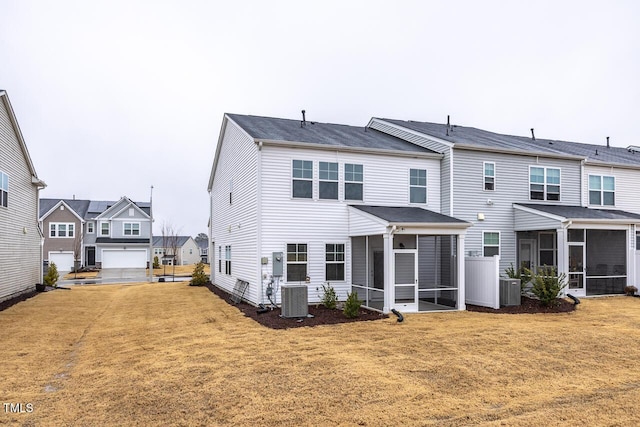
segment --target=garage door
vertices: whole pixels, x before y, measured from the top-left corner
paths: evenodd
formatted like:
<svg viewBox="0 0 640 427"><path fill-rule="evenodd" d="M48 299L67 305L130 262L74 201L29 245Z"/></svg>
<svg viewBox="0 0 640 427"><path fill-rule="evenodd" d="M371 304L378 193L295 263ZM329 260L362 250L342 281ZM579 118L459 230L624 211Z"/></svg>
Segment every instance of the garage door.
<svg viewBox="0 0 640 427"><path fill-rule="evenodd" d="M102 250L102 268L146 268L147 264L147 250Z"/></svg>
<svg viewBox="0 0 640 427"><path fill-rule="evenodd" d="M50 252L48 258L49 266L52 262L55 263L58 271L71 271L73 266L73 252Z"/></svg>

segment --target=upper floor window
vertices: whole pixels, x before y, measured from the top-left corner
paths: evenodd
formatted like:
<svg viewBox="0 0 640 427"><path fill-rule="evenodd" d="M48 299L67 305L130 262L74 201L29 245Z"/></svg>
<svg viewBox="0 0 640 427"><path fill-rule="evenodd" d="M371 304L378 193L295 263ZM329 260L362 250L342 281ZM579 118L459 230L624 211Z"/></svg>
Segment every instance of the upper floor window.
<svg viewBox="0 0 640 427"><path fill-rule="evenodd" d="M356 200L363 201L363 164L344 164L344 196L345 200Z"/></svg>
<svg viewBox="0 0 640 427"><path fill-rule="evenodd" d="M427 171L423 169L410 169L410 203L419 203L426 204L427 200Z"/></svg>
<svg viewBox="0 0 640 427"><path fill-rule="evenodd" d="M107 222L102 222L101 224L101 228L100 235L103 236L109 236L110 234L110 230L109 223Z"/></svg>
<svg viewBox="0 0 640 427"><path fill-rule="evenodd" d="M530 200L537 200L560 201L560 168L537 167L531 166L530 169Z"/></svg>
<svg viewBox="0 0 640 427"><path fill-rule="evenodd" d="M490 257L496 255L500 255L500 232L483 232L483 257Z"/></svg>
<svg viewBox="0 0 640 427"><path fill-rule="evenodd" d="M7 207L8 207L8 185L9 179L8 175L3 172L0 172L0 206Z"/></svg>
<svg viewBox="0 0 640 427"><path fill-rule="evenodd" d="M128 223L126 222L123 224L124 230L123 234L126 236L139 236L140 234L140 223Z"/></svg>
<svg viewBox="0 0 640 427"><path fill-rule="evenodd" d="M306 281L307 271L307 244L301 244L287 244L287 282L293 282L295 281L302 282Z"/></svg>
<svg viewBox="0 0 640 427"><path fill-rule="evenodd" d="M344 281L345 259L345 244L326 244L326 253L325 276L325 280L330 281Z"/></svg>
<svg viewBox="0 0 640 427"><path fill-rule="evenodd" d="M640 231L636 231L636 250L640 250Z"/></svg>
<svg viewBox="0 0 640 427"><path fill-rule="evenodd" d="M589 175L589 204L594 205L615 206L615 178L611 176Z"/></svg>
<svg viewBox="0 0 640 427"><path fill-rule="evenodd" d="M495 190L495 163L491 162L484 162L483 167L484 165L484 190L492 191Z"/></svg>
<svg viewBox="0 0 640 427"><path fill-rule="evenodd" d="M71 238L75 237L75 224L71 223L50 223L50 237L55 238Z"/></svg>
<svg viewBox="0 0 640 427"><path fill-rule="evenodd" d="M293 160L292 176L293 180L292 191L293 198L313 198L313 165L312 161L298 160Z"/></svg>
<svg viewBox="0 0 640 427"><path fill-rule="evenodd" d="M319 162L319 199L329 199L338 200L338 163L326 162Z"/></svg>
<svg viewBox="0 0 640 427"><path fill-rule="evenodd" d="M87 222L87 233L93 234L95 232L94 227L94 222Z"/></svg>

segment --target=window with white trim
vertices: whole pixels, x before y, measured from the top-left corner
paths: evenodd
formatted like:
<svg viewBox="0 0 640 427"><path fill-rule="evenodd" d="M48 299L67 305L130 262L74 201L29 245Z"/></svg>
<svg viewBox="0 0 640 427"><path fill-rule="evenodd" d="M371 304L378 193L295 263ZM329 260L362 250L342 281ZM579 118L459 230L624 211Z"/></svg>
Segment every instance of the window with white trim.
<svg viewBox="0 0 640 427"><path fill-rule="evenodd" d="M92 234L95 232L94 226L94 222L87 222L87 233Z"/></svg>
<svg viewBox="0 0 640 427"><path fill-rule="evenodd" d="M71 238L75 237L75 223L53 223L53 221L50 225L50 237L55 238Z"/></svg>
<svg viewBox="0 0 640 427"><path fill-rule="evenodd" d="M325 254L325 281L344 281L345 269L345 244L325 244L326 251Z"/></svg>
<svg viewBox="0 0 640 427"><path fill-rule="evenodd" d="M338 163L330 162L319 162L319 198L321 199L338 200Z"/></svg>
<svg viewBox="0 0 640 427"><path fill-rule="evenodd" d="M220 244L219 248L218 257L218 272L221 273L222 271L222 247Z"/></svg>
<svg viewBox="0 0 640 427"><path fill-rule="evenodd" d="M610 206L615 206L615 177L611 176L589 175L589 205Z"/></svg>
<svg viewBox="0 0 640 427"><path fill-rule="evenodd" d="M410 203L416 203L427 204L427 171L424 169L410 169Z"/></svg>
<svg viewBox="0 0 640 427"><path fill-rule="evenodd" d="M229 245L225 247L225 274L227 275L231 275L231 246Z"/></svg>
<svg viewBox="0 0 640 427"><path fill-rule="evenodd" d="M125 222L123 225L123 234L126 236L140 236L140 223L129 223Z"/></svg>
<svg viewBox="0 0 640 427"><path fill-rule="evenodd" d="M483 162L484 178L484 190L489 191L495 191L495 162Z"/></svg>
<svg viewBox="0 0 640 427"><path fill-rule="evenodd" d="M292 165L292 196L295 198L306 198L311 199L313 196L313 162L304 160L293 160Z"/></svg>
<svg viewBox="0 0 640 427"><path fill-rule="evenodd" d="M363 201L363 164L344 164L344 196L345 200L352 200Z"/></svg>
<svg viewBox="0 0 640 427"><path fill-rule="evenodd" d="M496 255L500 255L500 232L489 232L485 231L483 234L483 257L490 257Z"/></svg>
<svg viewBox="0 0 640 427"><path fill-rule="evenodd" d="M101 228L100 235L103 236L109 236L110 234L110 230L109 223L107 222L102 222L101 224Z"/></svg>
<svg viewBox="0 0 640 427"><path fill-rule="evenodd" d="M640 231L636 231L636 250L639 250L640 252Z"/></svg>
<svg viewBox="0 0 640 427"><path fill-rule="evenodd" d="M561 174L559 168L542 167L534 166L530 166L530 199L535 200L560 201L560 178Z"/></svg>
<svg viewBox="0 0 640 427"><path fill-rule="evenodd" d="M0 206L4 207L8 207L8 200L9 178L7 174L3 172L0 171Z"/></svg>
<svg viewBox="0 0 640 427"><path fill-rule="evenodd" d="M307 273L307 244L296 243L292 244L287 244L287 282L302 282L306 281Z"/></svg>

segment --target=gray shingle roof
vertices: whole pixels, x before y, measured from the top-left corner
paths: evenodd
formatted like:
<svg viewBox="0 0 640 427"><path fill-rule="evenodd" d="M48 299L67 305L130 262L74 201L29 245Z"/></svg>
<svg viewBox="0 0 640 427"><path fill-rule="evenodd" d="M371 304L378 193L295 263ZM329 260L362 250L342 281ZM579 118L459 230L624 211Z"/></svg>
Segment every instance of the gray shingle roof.
<svg viewBox="0 0 640 427"><path fill-rule="evenodd" d="M230 118L245 130L252 138L256 139L310 143L332 146L362 148L382 149L421 153L435 153L435 152L381 132L363 127L307 121L303 127L300 120L285 119L233 114L226 114Z"/></svg>
<svg viewBox="0 0 640 427"><path fill-rule="evenodd" d="M517 203L517 205L536 210L568 219L572 219L576 220L580 219L591 220L629 220L633 222L640 221L640 215L633 213L619 210L603 209L597 209L578 206L549 205Z"/></svg>
<svg viewBox="0 0 640 427"><path fill-rule="evenodd" d="M40 218L51 209L59 202L62 200L66 203L82 218L86 220L93 219L100 214L118 202L116 201L96 201L92 200L70 199L48 198L40 198ZM147 214L150 214L150 202L133 202Z"/></svg>
<svg viewBox="0 0 640 427"><path fill-rule="evenodd" d="M156 247L162 247L163 245L163 236L154 236L153 239L153 246ZM182 247L188 240L191 236L177 236L177 247Z"/></svg>
<svg viewBox="0 0 640 427"><path fill-rule="evenodd" d="M447 137L447 124L398 120L394 119L380 119L419 132L424 133L455 144L462 144L491 149L503 149L520 151L524 153L531 152L579 156L593 162L614 163L640 166L640 154L621 147L606 147L606 144L600 145L536 138L536 141L527 136L516 136L500 134L471 127L459 126L452 126Z"/></svg>
<svg viewBox="0 0 640 427"><path fill-rule="evenodd" d="M418 207L401 207L379 206L355 205L350 205L352 207L375 216L391 223L436 223L440 224L444 223L455 224L470 224L465 221Z"/></svg>

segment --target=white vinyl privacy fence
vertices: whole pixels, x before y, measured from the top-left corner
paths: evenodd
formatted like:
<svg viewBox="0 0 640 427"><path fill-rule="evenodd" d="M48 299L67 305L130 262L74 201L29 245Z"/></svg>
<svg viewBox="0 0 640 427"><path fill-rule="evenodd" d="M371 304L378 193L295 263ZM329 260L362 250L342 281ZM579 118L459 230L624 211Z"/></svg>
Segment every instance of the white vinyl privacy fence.
<svg viewBox="0 0 640 427"><path fill-rule="evenodd" d="M465 292L465 297L466 304L469 304L488 307L496 309L500 309L499 280L499 267L500 257L497 255L492 257L469 257L465 258L465 279L466 283Z"/></svg>

